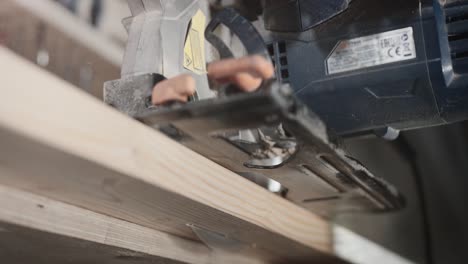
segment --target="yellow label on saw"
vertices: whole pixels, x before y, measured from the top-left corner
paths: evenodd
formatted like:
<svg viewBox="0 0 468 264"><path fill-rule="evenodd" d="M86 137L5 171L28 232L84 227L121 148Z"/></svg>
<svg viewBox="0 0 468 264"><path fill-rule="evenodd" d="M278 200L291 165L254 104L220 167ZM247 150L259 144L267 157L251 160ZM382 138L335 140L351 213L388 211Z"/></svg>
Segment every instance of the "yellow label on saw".
<svg viewBox="0 0 468 264"><path fill-rule="evenodd" d="M206 73L205 52L205 46L204 33L206 25L206 17L201 10L198 10L196 14L193 16L186 40L184 48L184 61L183 63L185 68L197 74L202 74Z"/></svg>

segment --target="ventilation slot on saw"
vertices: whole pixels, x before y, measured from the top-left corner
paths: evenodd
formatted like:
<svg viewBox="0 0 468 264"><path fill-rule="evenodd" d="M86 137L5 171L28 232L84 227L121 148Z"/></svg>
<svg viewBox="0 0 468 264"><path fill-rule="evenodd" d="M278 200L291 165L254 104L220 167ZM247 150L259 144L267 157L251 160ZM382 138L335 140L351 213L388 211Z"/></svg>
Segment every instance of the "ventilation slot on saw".
<svg viewBox="0 0 468 264"><path fill-rule="evenodd" d="M445 5L446 21L449 43L453 65L454 72L461 74L468 74L468 1L456 1L458 2Z"/></svg>
<svg viewBox="0 0 468 264"><path fill-rule="evenodd" d="M286 42L282 41L278 41L280 42L276 42L268 44L267 46L269 54L271 57L273 65L274 65L277 79L283 83L288 83L290 75L289 74L288 62L286 46Z"/></svg>

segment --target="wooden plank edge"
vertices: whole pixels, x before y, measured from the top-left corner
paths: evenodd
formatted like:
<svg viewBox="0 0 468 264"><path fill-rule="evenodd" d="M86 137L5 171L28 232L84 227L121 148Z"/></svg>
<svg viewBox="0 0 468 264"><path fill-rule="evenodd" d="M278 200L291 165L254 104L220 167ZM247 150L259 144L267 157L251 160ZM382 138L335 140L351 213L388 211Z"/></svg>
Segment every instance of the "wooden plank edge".
<svg viewBox="0 0 468 264"><path fill-rule="evenodd" d="M152 229L114 218L41 196L6 186L0 185L0 223L22 227L28 230L44 232L117 248L118 254L115 258L125 258L130 259L135 257L139 261L147 258L151 264L152 258L164 259L163 263L170 261L197 264L226 263L247 264L259 264L264 262L256 259L239 255L234 255L224 251L214 250L199 242L185 239ZM1 257L8 257L8 252L0 251ZM0 228L0 232L9 232L8 228ZM33 243L36 241L24 241L24 243ZM88 254L84 248L81 254ZM22 252L27 255L32 252ZM4 237L0 235L0 240Z"/></svg>
<svg viewBox="0 0 468 264"><path fill-rule="evenodd" d="M99 214L77 207L9 187L0 185L0 222L22 226L30 229L42 231L116 247L182 262L203 264L212 263L212 251L205 245L134 224L107 216Z"/></svg>

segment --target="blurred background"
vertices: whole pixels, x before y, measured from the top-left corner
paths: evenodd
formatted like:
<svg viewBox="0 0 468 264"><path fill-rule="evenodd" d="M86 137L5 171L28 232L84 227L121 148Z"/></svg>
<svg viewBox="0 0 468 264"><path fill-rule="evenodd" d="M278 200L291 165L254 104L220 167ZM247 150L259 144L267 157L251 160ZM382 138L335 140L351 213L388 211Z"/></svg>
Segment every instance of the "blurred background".
<svg viewBox="0 0 468 264"><path fill-rule="evenodd" d="M6 46L15 52L67 81L99 98L102 98L102 86L104 81L120 78L120 66L124 50L127 35L120 21L130 15L126 0L1 0L0 5L0 45Z"/></svg>

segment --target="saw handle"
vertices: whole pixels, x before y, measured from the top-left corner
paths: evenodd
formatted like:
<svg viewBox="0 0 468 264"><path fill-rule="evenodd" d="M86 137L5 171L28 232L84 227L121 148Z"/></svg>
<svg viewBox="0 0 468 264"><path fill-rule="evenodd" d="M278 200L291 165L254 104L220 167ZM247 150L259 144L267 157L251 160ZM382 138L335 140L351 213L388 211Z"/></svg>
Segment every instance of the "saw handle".
<svg viewBox="0 0 468 264"><path fill-rule="evenodd" d="M219 25L222 24L226 27L239 38L246 50L248 55L258 55L262 56L266 59L271 61L267 48L261 35L249 21L232 8L226 8L216 14L207 26L205 30L205 39L218 50L221 59L225 59L234 57L232 51L226 45L214 32Z"/></svg>
<svg viewBox="0 0 468 264"><path fill-rule="evenodd" d="M263 57L271 63L271 59L264 41L261 35L251 23L251 22L242 16L232 8L228 8L220 11L214 16L206 28L205 33L205 38L218 52L220 56L220 59L226 59L234 57L233 53L230 48L226 45L222 39L215 34L215 30L222 24L228 28L232 33L236 35L241 42L247 52L248 55L259 55ZM226 96L242 92L239 88L234 85L226 85L218 89L220 95L226 95Z"/></svg>

